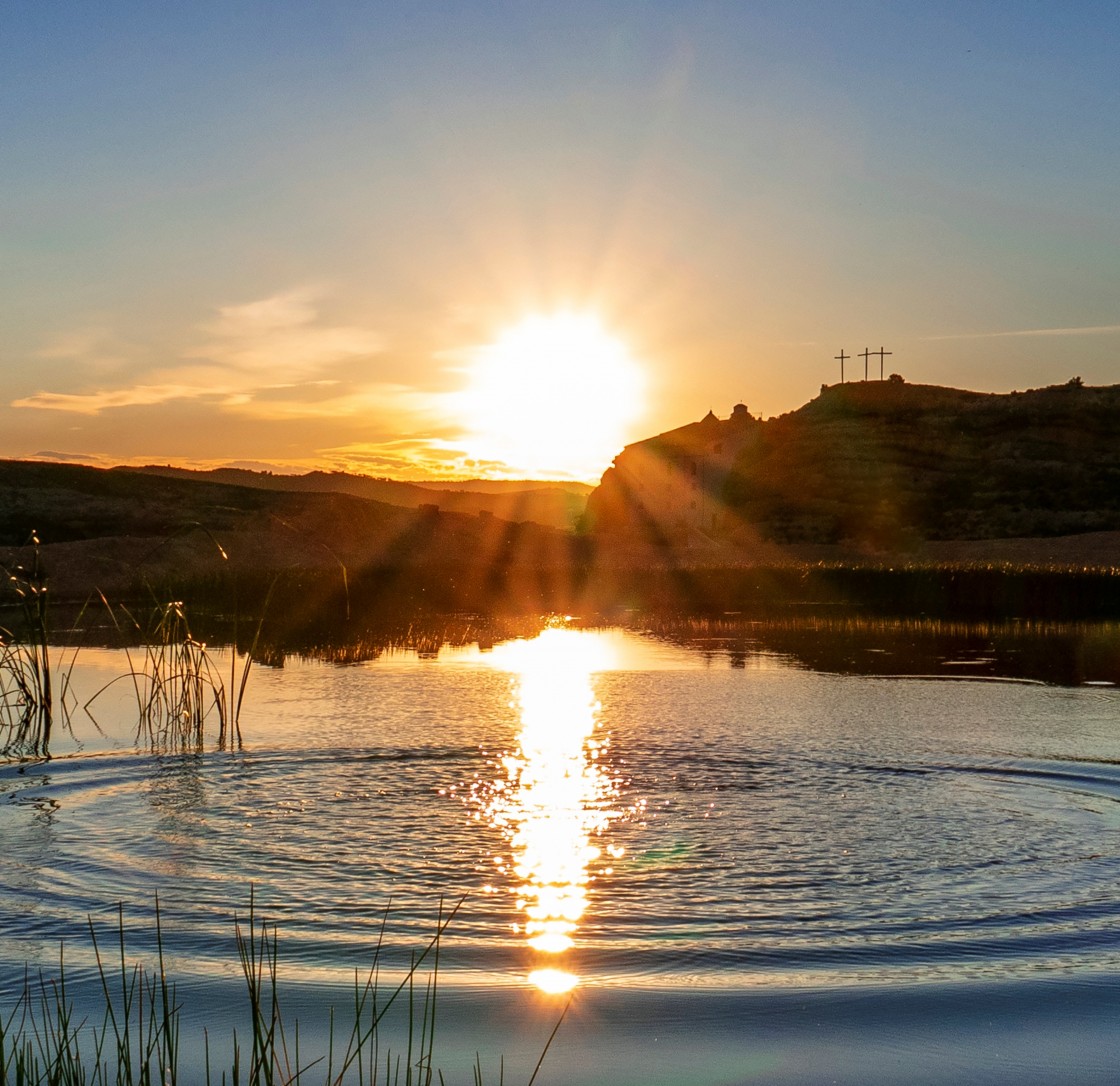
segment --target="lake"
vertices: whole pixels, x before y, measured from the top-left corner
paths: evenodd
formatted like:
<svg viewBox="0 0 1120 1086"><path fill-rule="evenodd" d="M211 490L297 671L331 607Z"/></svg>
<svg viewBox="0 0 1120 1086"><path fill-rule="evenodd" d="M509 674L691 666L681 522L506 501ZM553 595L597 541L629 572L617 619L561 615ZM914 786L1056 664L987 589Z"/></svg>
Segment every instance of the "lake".
<svg viewBox="0 0 1120 1086"><path fill-rule="evenodd" d="M463 900L440 942L437 1062L451 1082L470 1082L477 1051L487 1079L525 1083L564 1005L572 1003L536 1081L543 1083L1114 1083L1120 1042L1120 627L966 627L805 621L755 626L733 618L585 629L554 622L534 637L351 654L351 663L285 653L251 672L238 743L167 744L139 732L124 650L84 646L76 655L71 731L56 729L50 759L0 764L0 838L6 858L0 896L0 1008L16 996L25 968L57 970L60 940L78 1003L97 992L86 917L108 945L122 904L130 953L151 956L157 893L167 959L183 1001L185 1052L199 1068L203 1026L212 1038L237 1018L244 995L232 924L250 905L278 924L281 992L310 1049L327 1031L326 1005L341 1004L380 939L390 979L433 934L440 912Z"/></svg>

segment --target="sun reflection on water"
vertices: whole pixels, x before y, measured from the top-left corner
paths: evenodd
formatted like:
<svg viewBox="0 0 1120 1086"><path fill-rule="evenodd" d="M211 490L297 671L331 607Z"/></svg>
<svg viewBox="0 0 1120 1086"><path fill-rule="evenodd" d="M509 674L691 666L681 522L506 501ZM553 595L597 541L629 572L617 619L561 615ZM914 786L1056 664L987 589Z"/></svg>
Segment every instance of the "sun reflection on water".
<svg viewBox="0 0 1120 1086"><path fill-rule="evenodd" d="M596 841L618 813L613 804L620 787L603 765L608 742L596 736L599 708L592 686L591 674L614 667L610 643L594 635L561 627L550 627L534 640L500 644L492 655L493 666L512 672L515 702L520 718L519 746L500 761L506 776L494 782L488 815L509 839L513 873L517 880L517 906L525 920L519 926L529 947L541 957L541 965L527 979L542 991L554 994L572 989L580 978L562 968L563 954L573 947L579 923L588 905L591 866L602 856Z"/></svg>

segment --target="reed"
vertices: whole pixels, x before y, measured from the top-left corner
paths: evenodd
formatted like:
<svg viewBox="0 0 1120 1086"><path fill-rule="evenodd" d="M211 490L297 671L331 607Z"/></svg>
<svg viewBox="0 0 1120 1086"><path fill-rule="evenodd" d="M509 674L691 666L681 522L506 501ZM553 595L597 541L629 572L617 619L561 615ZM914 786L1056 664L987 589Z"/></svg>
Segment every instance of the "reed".
<svg viewBox="0 0 1120 1086"><path fill-rule="evenodd" d="M227 744L231 722L236 731L236 721L229 712L229 697L223 675L204 643L193 636L183 602L174 600L158 607L147 624L141 622L126 606L115 609L101 594L102 601L116 629L123 639L127 670L94 693L83 706L92 715L93 706L109 687L124 680L131 684L137 712L137 739L161 750L201 749L208 719L217 721L219 747ZM247 670L235 703L238 713L243 699Z"/></svg>
<svg viewBox="0 0 1120 1086"><path fill-rule="evenodd" d="M48 616L48 577L42 561L38 537L31 537L31 560L28 566L19 565L3 570L5 587L14 599L18 621L13 629L0 625L0 757L48 757L52 731L57 719L65 723L72 703L69 682L76 650L59 649L56 660L49 643Z"/></svg>
<svg viewBox="0 0 1120 1086"><path fill-rule="evenodd" d="M98 594L123 647L128 669L95 692L83 706L92 715L95 702L111 686L123 681L131 683L137 714L137 738L160 750L202 750L207 722L216 721L218 746L223 749L233 741L241 742L240 719L253 662L260 651L261 632L271 593L267 595L250 646L239 662L236 614L227 676L202 640L193 633L184 602L176 600L158 605L145 623L127 606L114 607L102 593Z"/></svg>
<svg viewBox="0 0 1120 1086"><path fill-rule="evenodd" d="M99 597L125 646L128 671L93 694L84 705L86 712L103 692L117 681L130 681L137 706L137 737L160 749L200 749L208 720L217 720L219 746L224 747L235 737L240 741L239 720L264 621L278 579L275 575L267 588L251 647L238 666L236 607L228 686L204 643L193 635L182 600L157 604L153 618L144 624L126 607L116 608L96 589L79 610L74 624L79 623L91 600ZM49 758L52 729L59 717L66 724L74 704L69 680L80 646L52 650L48 627L48 577L36 533L29 539L30 562L3 569L3 585L15 606L14 630L0 624L0 758ZM227 553L207 529L192 524L182 531L202 530L225 561Z"/></svg>
<svg viewBox="0 0 1120 1086"><path fill-rule="evenodd" d="M259 916L252 891L247 917L234 919L236 950L247 993L248 1035L231 1034L228 1062L219 1067L212 1058L210 1030L204 1030L204 1081L207 1086L309 1086L320 1081L326 1086L447 1086L435 1062L440 943L463 902L440 908L433 936L412 956L404 977L394 986L381 984L384 922L368 969L356 972L347 1025L332 1010L326 1050L310 1056L301 1048L298 1022L286 1023L279 992L279 943L277 927ZM57 977L25 971L22 989L9 1008L0 1008L0 1086L174 1086L181 1081L198 1081L182 1061L181 1008L176 986L167 973L158 897L155 912L157 958L152 966L128 963L123 908L117 910L116 944L111 958L103 953L91 918L89 925L101 998L100 1006L80 1017L67 982L67 969L61 949ZM383 1046L381 1036L387 1014L395 1010L408 1018L401 1052ZM527 1086L533 1085L567 1012L566 1006L545 1044ZM482 1063L477 1056L473 1071L475 1086L483 1086ZM504 1084L504 1060L498 1082Z"/></svg>

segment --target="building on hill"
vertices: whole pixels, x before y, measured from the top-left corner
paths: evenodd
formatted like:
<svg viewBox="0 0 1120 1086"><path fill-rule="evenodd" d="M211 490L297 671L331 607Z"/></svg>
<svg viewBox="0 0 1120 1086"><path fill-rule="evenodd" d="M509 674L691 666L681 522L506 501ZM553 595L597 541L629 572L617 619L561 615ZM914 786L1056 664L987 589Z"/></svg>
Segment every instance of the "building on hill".
<svg viewBox="0 0 1120 1086"><path fill-rule="evenodd" d="M719 419L711 410L703 419L625 447L604 475L600 486L590 495L585 520L592 531L608 531L621 536L638 535L652 541L686 541L698 537L709 537L721 531L726 516L722 497L725 480L737 459L756 434L759 422L741 402L735 406L729 419Z"/></svg>

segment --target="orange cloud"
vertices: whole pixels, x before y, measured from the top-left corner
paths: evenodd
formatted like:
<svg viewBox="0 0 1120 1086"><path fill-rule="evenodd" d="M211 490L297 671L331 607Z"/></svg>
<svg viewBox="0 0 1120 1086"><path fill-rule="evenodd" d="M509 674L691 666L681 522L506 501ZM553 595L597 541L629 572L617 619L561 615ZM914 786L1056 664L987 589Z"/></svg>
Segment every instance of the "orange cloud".
<svg viewBox="0 0 1120 1086"><path fill-rule="evenodd" d="M186 352L186 357L203 359L224 369L246 374L266 372L273 376L300 377L315 375L330 366L356 358L376 354L384 349L383 337L369 329L344 325L324 325L313 302L319 292L301 289L278 294L250 303L218 308L219 318L205 327L210 336L206 342Z"/></svg>
<svg viewBox="0 0 1120 1086"><path fill-rule="evenodd" d="M158 404L176 400L218 395L213 389L178 385L167 385L157 386L139 385L132 388L109 390L78 394L43 392L12 401L10 406L18 408L31 408L69 412L86 415L96 415L107 409Z"/></svg>
<svg viewBox="0 0 1120 1086"><path fill-rule="evenodd" d="M342 411L346 399L371 399L380 393L375 390L354 391L340 398L333 410L317 395L298 395L298 388L332 383L320 379L335 367L382 351L383 338L371 329L323 322L316 301L318 294L308 288L276 294L247 304L219 307L217 319L201 327L205 338L179 355L190 362L169 367L137 366L134 349L127 360L106 349L114 337L104 329L86 329L59 337L40 352L43 357L73 360L86 372L128 366L140 372L132 385L83 391L41 391L11 402L12 407L97 415L106 410L155 405L177 400L212 400L222 408L269 417L317 417ZM263 395L286 387L294 390L281 409L278 403L260 404Z"/></svg>

